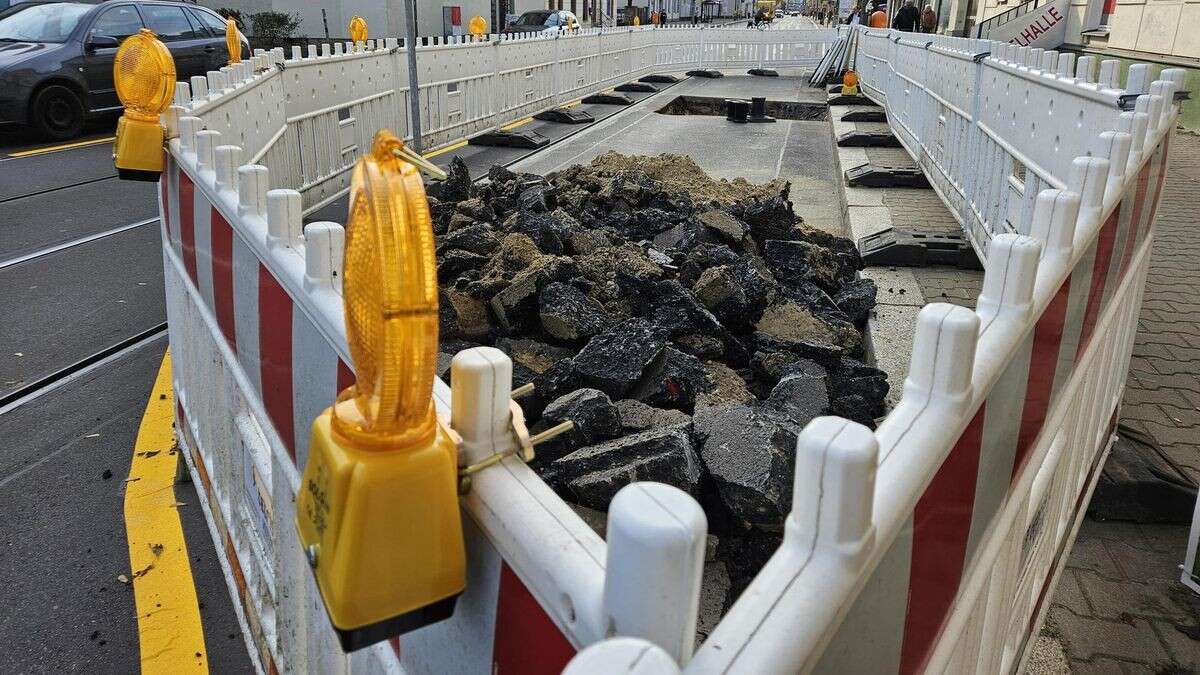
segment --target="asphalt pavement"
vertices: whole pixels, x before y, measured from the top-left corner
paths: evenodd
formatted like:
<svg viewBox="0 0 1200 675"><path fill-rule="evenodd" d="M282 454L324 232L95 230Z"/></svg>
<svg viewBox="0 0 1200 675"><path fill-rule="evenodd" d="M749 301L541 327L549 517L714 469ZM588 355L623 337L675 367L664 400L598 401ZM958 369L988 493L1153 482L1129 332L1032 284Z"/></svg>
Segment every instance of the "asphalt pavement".
<svg viewBox="0 0 1200 675"><path fill-rule="evenodd" d="M140 668L139 638L132 586L120 580L132 576L123 516L125 485L142 414L166 346L162 259L155 184L119 181L111 161L110 127L99 126L88 137L60 147L34 144L26 132L0 133L0 365L0 483L0 511L6 518L0 555L0 638L7 648L0 653L0 672L134 672ZM216 552L193 485L183 482L175 487L204 629L208 663L212 672L254 672Z"/></svg>
<svg viewBox="0 0 1200 675"><path fill-rule="evenodd" d="M0 371L0 465L0 510L8 520L2 536L0 638L8 648L0 654L0 672L130 672L140 667L138 625L131 586L120 580L131 575L123 511L125 486L141 416L166 346L161 247L155 184L119 181L113 174L109 127L98 127L88 138L59 146L38 145L23 133L0 133ZM249 672L253 670L221 567L193 486L179 483L175 488L202 617L209 667L215 672ZM463 146L441 153L435 160L444 165L461 155L477 176L493 164L510 165L530 155L528 150ZM557 143L600 124L628 107L577 104L596 118L596 124L580 126L521 120L515 130L538 131ZM636 107L656 107L694 84L661 86L656 94L630 94ZM345 202L330 205L329 219L342 220ZM789 123L776 128L787 145Z"/></svg>

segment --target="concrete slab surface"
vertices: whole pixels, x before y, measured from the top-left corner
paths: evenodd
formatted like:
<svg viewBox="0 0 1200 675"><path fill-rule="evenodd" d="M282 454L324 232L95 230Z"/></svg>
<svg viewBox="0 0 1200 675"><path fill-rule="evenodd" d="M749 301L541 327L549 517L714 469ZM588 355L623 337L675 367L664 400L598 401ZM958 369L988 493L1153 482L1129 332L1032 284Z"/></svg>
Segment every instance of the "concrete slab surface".
<svg viewBox="0 0 1200 675"><path fill-rule="evenodd" d="M791 181L794 210L810 225L839 234L843 233L842 216L843 208L838 184L841 176L834 172L834 151L827 121L780 120L772 124L733 124L718 116L660 114L656 112L674 95L725 97L763 95L772 100L811 101L821 90L808 87L804 77L784 71L779 78L760 78L732 73L721 79L691 78L652 100L642 102L620 116L592 126L564 145L547 149L515 164L515 169L544 174L576 164L586 163L607 150L631 155L686 154L714 177L731 179L739 177L759 183L781 178Z"/></svg>
<svg viewBox="0 0 1200 675"><path fill-rule="evenodd" d="M584 125L559 123L534 119L520 124L506 125L512 131L534 131L550 139L550 145L537 150L491 146L463 145L449 149L432 149L428 152L434 165L447 169L456 158L461 158L466 165L472 178L477 180L485 176L492 166L510 166L523 159L564 141L593 126L601 121L620 114L633 106L576 103L572 108L588 112L597 121ZM305 217L305 222L327 221L344 223L348 212L348 197L342 196ZM658 92L627 92L626 96L637 103L651 99L658 101L670 101L666 93L679 85L665 83L653 85L658 88Z"/></svg>

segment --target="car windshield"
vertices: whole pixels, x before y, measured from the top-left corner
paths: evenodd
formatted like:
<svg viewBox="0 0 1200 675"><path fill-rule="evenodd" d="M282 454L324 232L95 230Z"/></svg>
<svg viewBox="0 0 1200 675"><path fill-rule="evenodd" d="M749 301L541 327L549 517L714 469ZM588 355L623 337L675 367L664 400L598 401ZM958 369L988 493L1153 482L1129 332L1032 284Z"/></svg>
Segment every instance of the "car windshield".
<svg viewBox="0 0 1200 675"><path fill-rule="evenodd" d="M12 41L58 43L65 42L74 30L82 17L95 7L91 5L76 3L51 3L31 6L0 17L0 41Z"/></svg>
<svg viewBox="0 0 1200 675"><path fill-rule="evenodd" d="M519 18L515 25L528 26L542 26L546 25L550 18L555 15L548 11L531 11L522 14Z"/></svg>

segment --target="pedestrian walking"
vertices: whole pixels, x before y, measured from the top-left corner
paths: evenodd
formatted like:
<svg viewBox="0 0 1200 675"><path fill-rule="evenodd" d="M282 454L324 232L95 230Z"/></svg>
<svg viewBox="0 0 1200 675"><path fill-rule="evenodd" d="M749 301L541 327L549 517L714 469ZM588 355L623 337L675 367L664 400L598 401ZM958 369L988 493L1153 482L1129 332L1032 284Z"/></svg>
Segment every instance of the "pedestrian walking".
<svg viewBox="0 0 1200 675"><path fill-rule="evenodd" d="M897 13L892 22L892 28L902 31L909 32L916 32L920 19L920 12L916 7L916 0L905 0L905 4Z"/></svg>
<svg viewBox="0 0 1200 675"><path fill-rule="evenodd" d="M934 33L937 28L937 22L938 18L936 13L931 4L926 4L921 14L920 23L920 28L922 33Z"/></svg>

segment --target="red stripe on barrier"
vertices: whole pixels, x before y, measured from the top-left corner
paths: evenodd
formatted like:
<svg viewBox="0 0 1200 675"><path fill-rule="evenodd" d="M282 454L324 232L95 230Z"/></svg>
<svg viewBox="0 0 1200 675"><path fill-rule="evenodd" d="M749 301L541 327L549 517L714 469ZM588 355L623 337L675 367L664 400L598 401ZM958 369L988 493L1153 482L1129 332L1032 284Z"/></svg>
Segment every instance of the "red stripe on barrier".
<svg viewBox="0 0 1200 675"><path fill-rule="evenodd" d="M164 169L160 176L159 182L160 186L161 210L160 214L161 220L166 229L168 241L171 239L171 224L169 218L169 181L171 169L171 159L169 153L165 153Z"/></svg>
<svg viewBox="0 0 1200 675"><path fill-rule="evenodd" d="M1164 137L1160 149L1159 168L1152 199L1150 215L1145 226L1147 236L1152 228L1164 185L1169 157L1169 151L1170 133Z"/></svg>
<svg viewBox="0 0 1200 675"><path fill-rule="evenodd" d="M1064 326L1070 288L1070 278L1068 276L1035 325L1029 372L1012 473L1010 481L1015 481L1022 469L1030 451L1043 426L1048 412Z"/></svg>
<svg viewBox="0 0 1200 675"><path fill-rule="evenodd" d="M902 649L900 673L912 673L922 670L954 600L962 575L971 523L985 413L982 405L970 422L916 505L913 517L913 536L908 598Z"/></svg>
<svg viewBox="0 0 1200 675"><path fill-rule="evenodd" d="M265 409L285 445L290 457L295 461L295 436L293 410L292 353L292 319L293 305L290 297L266 267L260 264L259 269L258 299L259 303L259 335L262 396Z"/></svg>
<svg viewBox="0 0 1200 675"><path fill-rule="evenodd" d="M176 409L175 428L181 430L187 428L187 420L186 413L179 398L177 390L175 393Z"/></svg>
<svg viewBox="0 0 1200 675"><path fill-rule="evenodd" d="M232 264L232 228L214 207L211 212L211 247L214 313L219 327L229 346L237 353L236 341L234 311L234 290Z"/></svg>
<svg viewBox="0 0 1200 675"><path fill-rule="evenodd" d="M497 604L496 629L494 638L492 675L558 675L576 653L574 647L569 643L530 592L506 563L502 563Z"/></svg>
<svg viewBox="0 0 1200 675"><path fill-rule="evenodd" d="M388 643L392 648L398 660L401 655L401 647L399 637L398 635L388 639Z"/></svg>
<svg viewBox="0 0 1200 675"><path fill-rule="evenodd" d="M1139 172L1135 186L1133 206L1124 244L1117 280L1117 284L1122 279L1136 247L1138 236L1142 223L1140 219L1144 208L1146 195L1148 188L1149 175L1152 162L1146 162Z"/></svg>
<svg viewBox="0 0 1200 675"><path fill-rule="evenodd" d="M187 273L192 280L193 284L197 282L197 270L194 225L194 186L189 176L182 169L179 173L179 192L180 238L183 262Z"/></svg>
<svg viewBox="0 0 1200 675"><path fill-rule="evenodd" d="M337 363L336 380L337 394L356 383L356 378L351 368L343 361L339 358Z"/></svg>
<svg viewBox="0 0 1200 675"><path fill-rule="evenodd" d="M244 608L253 611L250 594L237 552L236 548L227 530L226 529L223 539L226 555L235 585Z"/></svg>
<svg viewBox="0 0 1200 675"><path fill-rule="evenodd" d="M1107 274L1111 261L1121 209L1119 202L1101 229L1097 241L1089 293L1079 340L1074 358L1076 364L1085 351L1095 326L1103 299Z"/></svg>

